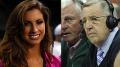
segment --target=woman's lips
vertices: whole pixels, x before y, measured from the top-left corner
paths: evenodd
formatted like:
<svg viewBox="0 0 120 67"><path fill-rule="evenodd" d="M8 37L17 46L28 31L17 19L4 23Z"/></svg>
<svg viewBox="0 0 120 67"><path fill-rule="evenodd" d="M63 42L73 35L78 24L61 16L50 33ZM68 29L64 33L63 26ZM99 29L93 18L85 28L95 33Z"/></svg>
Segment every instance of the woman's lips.
<svg viewBox="0 0 120 67"><path fill-rule="evenodd" d="M41 34L31 34L33 35L29 35L30 39L34 40L39 39L40 35Z"/></svg>

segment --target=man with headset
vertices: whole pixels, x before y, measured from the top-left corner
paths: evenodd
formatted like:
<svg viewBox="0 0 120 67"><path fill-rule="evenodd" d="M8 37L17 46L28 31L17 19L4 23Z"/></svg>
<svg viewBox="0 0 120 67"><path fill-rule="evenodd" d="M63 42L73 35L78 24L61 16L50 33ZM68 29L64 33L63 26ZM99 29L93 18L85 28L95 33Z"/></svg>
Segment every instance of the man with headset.
<svg viewBox="0 0 120 67"><path fill-rule="evenodd" d="M90 54L89 60L90 58L90 67L113 67L114 60L116 56L116 55L120 49L120 31L118 27L117 28L118 23L118 19L116 19L113 15L114 7L113 9L112 3L111 5L108 1L104 0L90 0L84 3L82 2L83 3L79 2L82 4L82 18L83 24L86 34L88 38L91 42L94 45L90 45L90 52L89 56Z"/></svg>

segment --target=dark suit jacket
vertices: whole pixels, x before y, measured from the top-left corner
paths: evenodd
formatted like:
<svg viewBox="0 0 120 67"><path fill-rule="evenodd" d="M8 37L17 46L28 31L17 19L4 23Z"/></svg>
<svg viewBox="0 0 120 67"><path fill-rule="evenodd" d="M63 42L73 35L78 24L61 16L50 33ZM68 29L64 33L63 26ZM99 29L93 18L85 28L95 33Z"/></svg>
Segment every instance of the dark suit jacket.
<svg viewBox="0 0 120 67"><path fill-rule="evenodd" d="M61 52L62 50L61 54L61 58L62 62L61 60L62 64L62 67L89 67L89 63L88 59L90 58L88 56L89 52L88 54L89 50L89 45L86 43L88 43L87 40L83 41L79 44L79 45L77 49L75 50L75 54L71 60L68 56L69 54L68 55L69 49L67 45L63 40L62 43L62 49Z"/></svg>
<svg viewBox="0 0 120 67"><path fill-rule="evenodd" d="M90 58L89 56L90 62L90 67L113 67L114 62L116 55L120 49L120 31L119 29L115 36L111 45L105 57L101 63L100 66L97 66L97 62L96 61L97 57L96 59L97 48L93 45L91 45L90 50Z"/></svg>

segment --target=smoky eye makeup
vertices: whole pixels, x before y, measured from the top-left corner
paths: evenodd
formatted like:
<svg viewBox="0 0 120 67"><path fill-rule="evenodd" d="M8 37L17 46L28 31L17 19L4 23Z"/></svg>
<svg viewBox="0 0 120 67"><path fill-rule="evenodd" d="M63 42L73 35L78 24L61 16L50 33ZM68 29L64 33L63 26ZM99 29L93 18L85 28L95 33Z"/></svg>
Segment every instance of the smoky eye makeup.
<svg viewBox="0 0 120 67"><path fill-rule="evenodd" d="M43 23L45 21L40 19L38 20L36 20L36 22L38 25Z"/></svg>

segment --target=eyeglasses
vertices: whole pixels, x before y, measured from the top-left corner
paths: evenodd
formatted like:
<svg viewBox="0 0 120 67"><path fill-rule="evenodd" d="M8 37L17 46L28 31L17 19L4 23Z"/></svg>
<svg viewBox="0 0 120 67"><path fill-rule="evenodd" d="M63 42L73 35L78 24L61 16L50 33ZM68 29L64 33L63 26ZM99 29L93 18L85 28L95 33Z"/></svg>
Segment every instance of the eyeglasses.
<svg viewBox="0 0 120 67"><path fill-rule="evenodd" d="M108 16L98 16L100 17L96 16L90 16L88 17L84 17L82 20L83 24L87 22L88 19L90 21L94 24L98 22L96 21L100 21L100 18L106 17Z"/></svg>

